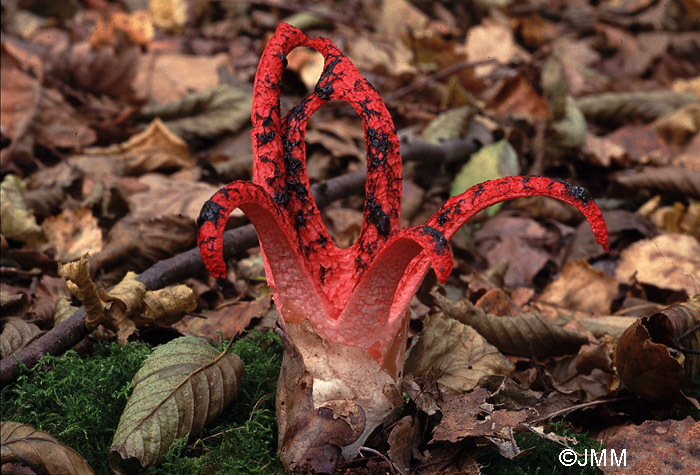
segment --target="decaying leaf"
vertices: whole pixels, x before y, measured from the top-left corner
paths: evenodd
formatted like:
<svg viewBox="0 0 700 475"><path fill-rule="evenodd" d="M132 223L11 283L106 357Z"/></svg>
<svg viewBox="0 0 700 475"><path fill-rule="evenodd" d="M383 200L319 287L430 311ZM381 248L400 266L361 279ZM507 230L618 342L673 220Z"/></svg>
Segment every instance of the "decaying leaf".
<svg viewBox="0 0 700 475"><path fill-rule="evenodd" d="M1 121L4 134L14 142L9 146L13 151L17 151L18 143L23 140L22 151L31 155L34 142L48 147L71 148L89 145L96 140L96 133L86 125L86 120L77 114L57 90L44 88L40 82L14 67L5 67L5 62L3 62L0 104L2 108Z"/></svg>
<svg viewBox="0 0 700 475"><path fill-rule="evenodd" d="M104 305L98 294L97 288L91 278L88 271L88 261L89 255L84 255L80 260L63 265L59 265L58 271L58 275L71 282L68 285L70 292L82 302L87 315L86 325L91 328L95 328L102 317Z"/></svg>
<svg viewBox="0 0 700 475"><path fill-rule="evenodd" d="M487 313L473 304L467 299L457 302L449 300L434 291L433 295L444 313L454 319L472 327L489 342L504 352L517 355L542 357L547 356L556 356L576 353L581 346L587 343L588 339L584 334L567 330L547 322L538 314L533 312L514 316L498 316Z"/></svg>
<svg viewBox="0 0 700 475"><path fill-rule="evenodd" d="M42 228L38 225L32 212L28 208L24 195L25 188L20 178L14 175L7 174L0 185L0 221L2 235L6 238L28 243L35 243L43 239L44 235Z"/></svg>
<svg viewBox="0 0 700 475"><path fill-rule="evenodd" d="M685 302L670 306L650 316L639 319L626 330L620 338L615 354L615 362L620 379L632 391L641 397L655 403L676 402L686 399L698 407L698 402L691 398L686 398L682 391L692 377L700 371L700 357L697 353L700 349L700 294Z"/></svg>
<svg viewBox="0 0 700 475"><path fill-rule="evenodd" d="M426 318L424 327L416 344L411 350L406 362L406 372L421 376L427 375L434 367L442 373L437 382L452 392L459 393L472 389L482 376L494 374L508 376L513 372L514 365L474 329L442 313L437 313Z"/></svg>
<svg viewBox="0 0 700 475"><path fill-rule="evenodd" d="M510 455L510 459L520 452L513 438L512 428L525 421L528 415L526 411L510 411L503 409L496 410L485 400L491 395L485 388L475 388L474 390L458 396L449 397L439 405L443 416L441 422L435 429L433 433L433 441L443 441L456 442L469 437L488 437L504 455ZM504 449L508 446L512 447L512 452Z"/></svg>
<svg viewBox="0 0 700 475"><path fill-rule="evenodd" d="M147 292L144 284L136 280L136 273L130 272L108 293L101 289L97 289L87 270L87 256L83 256L80 261L59 266L58 273L71 283L70 289L83 303L87 314L86 325L90 330L102 325L116 332L119 341L124 342L136 331L137 327L168 324L176 321L181 314L196 309L196 301L192 290L184 285L164 288L157 291Z"/></svg>
<svg viewBox="0 0 700 475"><path fill-rule="evenodd" d="M700 170L695 170L678 167L646 167L640 170L632 170L619 172L613 175L613 180L626 188L637 190L641 188L676 195L681 195L692 198L700 199Z"/></svg>
<svg viewBox="0 0 700 475"><path fill-rule="evenodd" d="M2 327L0 335L0 356L4 358L25 347L32 341L43 333L35 324L24 321L21 317L7 317L0 320Z"/></svg>
<svg viewBox="0 0 700 475"><path fill-rule="evenodd" d="M97 147L86 150L84 154L91 157L100 156L106 156L124 164L123 174L139 175L157 170L189 168L195 166L195 159L190 155L187 143L170 130L160 119L156 118L151 123L144 131L132 137L125 142L107 147Z"/></svg>
<svg viewBox="0 0 700 475"><path fill-rule="evenodd" d="M678 93L666 90L659 91L607 93L586 96L577 100L577 105L588 119L607 124L620 124L630 122L635 120L652 121L688 104L698 101L692 93Z"/></svg>
<svg viewBox="0 0 700 475"><path fill-rule="evenodd" d="M586 316L595 315L609 315L611 311L611 304L617 293L618 285L617 280L602 271L595 269L584 260L575 260L564 265L561 276L547 286L542 292L537 301L571 311L583 312Z"/></svg>
<svg viewBox="0 0 700 475"><path fill-rule="evenodd" d="M272 308L276 316L276 311L272 305L271 295L267 295L252 301L245 301L230 305L221 306L206 313L202 319L194 316L183 318L172 326L184 334L210 338L216 338L220 330L225 338L231 338L248 327L253 319L265 317Z"/></svg>
<svg viewBox="0 0 700 475"><path fill-rule="evenodd" d="M138 72L133 84L134 89L139 96L148 98L154 102L162 104L181 98L194 91L200 91L217 86L219 82L218 69L222 67L226 68L230 62L229 56L223 53L212 56L198 56L175 53L151 52L140 56Z"/></svg>
<svg viewBox="0 0 700 475"><path fill-rule="evenodd" d="M411 471L411 460L413 451L416 450L421 439L421 435L423 428L417 419L411 416L405 416L396 422L388 437L387 441L389 448L387 452L390 459L402 475L408 475Z"/></svg>
<svg viewBox="0 0 700 475"><path fill-rule="evenodd" d="M29 305L27 294L23 292L12 294L3 290L0 290L0 314L2 317L17 316L22 316L27 309Z"/></svg>
<svg viewBox="0 0 700 475"><path fill-rule="evenodd" d="M632 425L605 431L603 438L607 449L611 454L614 449L619 459L626 450L626 463L623 467L618 463L610 463L600 466L606 475L621 475L631 473L648 474L681 473L685 474L700 473L700 422L694 420L689 416L683 420L646 421L640 425Z"/></svg>
<svg viewBox="0 0 700 475"><path fill-rule="evenodd" d="M203 339L192 337L181 337L156 348L133 378L134 390L121 417L110 448L109 458L110 466L116 473L126 473L126 465L152 466L161 462L172 442L187 435L192 439L208 424L212 422L236 396L243 373L243 364L238 355L217 351Z"/></svg>
<svg viewBox="0 0 700 475"><path fill-rule="evenodd" d="M197 304L196 297L192 289L184 285L177 285L168 287L155 291L150 291L146 292L142 299L143 311L139 314L135 315L134 320L138 327L149 325L169 325L179 320L184 312L196 310Z"/></svg>
<svg viewBox="0 0 700 475"><path fill-rule="evenodd" d="M139 183L146 186L147 190L131 194L128 198L131 211L134 219L157 218L180 214L194 221L198 216L199 210L198 205L202 199L206 200L216 191L216 187L210 184L199 181L177 180L177 193L172 192L174 184L173 178L156 173L150 173L139 178ZM231 216L240 218L244 214L238 208Z"/></svg>
<svg viewBox="0 0 700 475"><path fill-rule="evenodd" d="M59 215L49 217L43 221L42 226L45 232L49 244L55 247L56 251L55 259L61 261L71 261L79 258L86 253L96 253L102 250L102 232L91 209L87 208L64 209Z"/></svg>
<svg viewBox="0 0 700 475"><path fill-rule="evenodd" d="M615 272L617 279L624 283L628 283L633 277L640 283L674 291L685 291L688 297L698 293L700 280L700 242L692 236L680 234L665 233L653 238L637 241L623 250Z"/></svg>
<svg viewBox="0 0 700 475"><path fill-rule="evenodd" d="M193 220L185 216L178 215L148 216L144 212L137 215L130 215L117 222L112 228L108 234L104 248L92 258L91 269L102 269L108 266L127 263L130 269L139 270L144 269L155 262L182 252L193 245L195 237L195 224Z"/></svg>
<svg viewBox="0 0 700 475"><path fill-rule="evenodd" d="M252 104L250 91L246 88L227 84L223 84L205 90L194 92L166 104L148 106L141 110L139 118L146 119L160 118L173 133L185 136L195 136L212 137L226 132L235 133L249 123Z"/></svg>
<svg viewBox="0 0 700 475"><path fill-rule="evenodd" d="M73 449L58 441L48 433L34 429L32 426L3 420L0 424L0 440L1 446L0 459L2 464L17 464L31 468L34 473L63 474L83 474L88 475L94 473L83 457Z"/></svg>

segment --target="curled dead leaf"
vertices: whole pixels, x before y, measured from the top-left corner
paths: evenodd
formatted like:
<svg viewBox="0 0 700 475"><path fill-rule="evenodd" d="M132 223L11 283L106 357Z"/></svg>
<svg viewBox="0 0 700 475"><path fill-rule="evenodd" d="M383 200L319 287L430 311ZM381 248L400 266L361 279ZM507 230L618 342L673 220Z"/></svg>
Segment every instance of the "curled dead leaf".
<svg viewBox="0 0 700 475"><path fill-rule="evenodd" d="M83 457L75 450L58 441L48 433L36 429L29 425L3 420L0 424L1 464L18 464L29 467L37 473L62 474L83 474L88 475L94 473Z"/></svg>
<svg viewBox="0 0 700 475"><path fill-rule="evenodd" d="M32 212L28 207L24 197L24 192L25 188L20 178L14 175L7 174L0 185L0 219L2 235L7 238L27 243L36 243L44 239L44 233L42 229L38 224Z"/></svg>
<svg viewBox="0 0 700 475"><path fill-rule="evenodd" d="M7 317L0 320L2 327L0 335L0 357L4 358L25 347L32 341L44 333L35 324L24 321L21 317Z"/></svg>
<svg viewBox="0 0 700 475"><path fill-rule="evenodd" d="M700 327L700 295L696 296L686 302L670 306L650 316L639 319L626 330L620 338L615 354L615 362L620 379L632 391L643 398L656 403L689 401L699 407L698 402L685 396L682 391L692 377L700 372Z"/></svg>
<svg viewBox="0 0 700 475"><path fill-rule="evenodd" d="M95 147L85 151L84 155L91 157L106 156L113 160L124 163L123 173L134 175L139 175L157 170L190 168L195 165L195 159L190 155L187 143L171 131L160 119L156 118L151 123L144 131L135 135L125 142L107 147Z"/></svg>
<svg viewBox="0 0 700 475"><path fill-rule="evenodd" d="M135 315L134 319L137 326L139 327L147 325L169 325L180 320L184 312L189 312L195 310L197 306L197 301L193 290L185 285L177 285L168 287L155 291L149 291L145 293L142 300L143 312L139 315Z"/></svg>
<svg viewBox="0 0 700 475"><path fill-rule="evenodd" d="M104 304L99 297L97 289L88 272L88 261L89 255L85 254L79 261L59 265L57 274L65 279L70 292L83 303L87 315L86 324L88 328L96 328L101 322L103 315Z"/></svg>

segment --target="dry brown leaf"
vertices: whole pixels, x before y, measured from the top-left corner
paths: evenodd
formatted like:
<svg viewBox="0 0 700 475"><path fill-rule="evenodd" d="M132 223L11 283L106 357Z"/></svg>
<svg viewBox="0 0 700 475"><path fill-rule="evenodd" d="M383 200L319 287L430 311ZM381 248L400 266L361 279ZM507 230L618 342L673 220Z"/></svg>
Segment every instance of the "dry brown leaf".
<svg viewBox="0 0 700 475"><path fill-rule="evenodd" d="M161 29L167 32L176 33L183 31L188 21L188 2L185 0L149 0L148 4L153 16L155 24Z"/></svg>
<svg viewBox="0 0 700 475"><path fill-rule="evenodd" d="M630 326L620 338L615 354L615 362L621 381L632 391L643 398L656 403L680 402L687 400L682 391L692 376L700 371L700 356L689 353L685 355L684 350L697 351L700 347L700 297L697 296L687 302L670 306L648 317L643 317ZM698 402L691 398L686 398L699 408Z"/></svg>
<svg viewBox="0 0 700 475"><path fill-rule="evenodd" d="M29 467L37 473L62 474L81 474L89 475L94 473L83 457L75 450L58 441L48 433L37 430L29 425L3 420L0 424L0 440L2 444L2 463L20 464Z"/></svg>
<svg viewBox="0 0 700 475"><path fill-rule="evenodd" d="M100 298L104 303L103 318L94 324L102 324L116 332L120 342L126 342L129 336L136 331L135 317L139 314L141 310L146 289L144 284L136 280L136 274L133 272L128 272L120 282L112 288L108 295L102 288L98 292Z"/></svg>
<svg viewBox="0 0 700 475"><path fill-rule="evenodd" d="M4 178L0 187L0 223L2 235L6 238L32 244L42 241L45 237L43 229L37 224L34 215L28 208L26 201L24 197L25 187L20 178L14 175L8 174Z"/></svg>
<svg viewBox="0 0 700 475"><path fill-rule="evenodd" d="M169 325L180 320L184 312L190 312L195 310L197 306L197 301L193 290L185 285L179 285L175 286L171 286L155 291L150 291L146 292L142 299L143 312L134 316L134 321L138 327L149 325ZM225 338L230 338L230 336L225 336Z"/></svg>
<svg viewBox="0 0 700 475"><path fill-rule="evenodd" d="M533 278L552 259L551 255L542 248L541 244L553 240L550 231L532 219L518 216L508 216L504 213L500 213L496 217L487 221L483 227L474 233L474 240L480 254L486 258L489 266L493 267L506 260L509 265L505 277L505 284L510 287L521 285L532 285Z"/></svg>
<svg viewBox="0 0 700 475"><path fill-rule="evenodd" d="M235 133L250 123L250 112L252 104L252 94L248 87L241 85L222 84L211 88L190 93L183 97L164 104L158 104L147 106L141 109L138 115L139 120L151 120L159 117L171 132L184 137L209 137L221 135L227 133Z"/></svg>
<svg viewBox="0 0 700 475"><path fill-rule="evenodd" d="M3 67L0 100L2 111L0 122L3 128L3 133L15 143L24 138L32 143L37 143L48 147L67 148L79 148L93 143L96 139L96 134L64 99L58 91L42 87L38 81L16 68Z"/></svg>
<svg viewBox="0 0 700 475"><path fill-rule="evenodd" d="M89 91L96 94L106 94L114 96L129 94L137 71L139 56L139 47L132 42L129 35L120 34L115 36L115 31L112 22L107 23L99 16L92 37L88 40L73 42L67 32L53 28L40 31L33 39L34 43L40 43L49 48L46 58L51 74L79 90ZM128 17L125 13L112 13Z"/></svg>
<svg viewBox="0 0 700 475"><path fill-rule="evenodd" d="M140 175L158 170L189 168L194 167L196 162L189 152L189 148L186 142L169 130L157 117L144 131L132 137L123 143L107 147L99 147L88 149L83 153L87 156L107 156L116 161L124 162L124 173L132 175Z"/></svg>
<svg viewBox="0 0 700 475"><path fill-rule="evenodd" d="M133 84L134 89L138 95L148 98L157 103L163 104L181 98L193 91L199 91L217 86L219 82L217 71L220 67L228 67L230 60L228 55L222 53L215 56L205 57L187 55L172 53L147 53L140 58L138 72Z"/></svg>
<svg viewBox="0 0 700 475"><path fill-rule="evenodd" d="M272 306L271 296L267 295L253 301L242 302L231 305L227 305L205 313L203 318L192 316L187 317L175 323L173 327L185 334L209 338L216 338L219 330L225 338L231 338L238 333L246 329L253 319L264 317Z"/></svg>
<svg viewBox="0 0 700 475"><path fill-rule="evenodd" d="M179 180L154 173L145 175L139 178L139 183L146 186L146 190L130 194L128 198L132 215L141 219L148 218L157 218L174 215L181 215L190 219L194 222L198 217L201 210L201 204L210 198L218 190L217 186L199 181ZM243 214L242 210L236 209L231 216L241 218Z"/></svg>
<svg viewBox="0 0 700 475"><path fill-rule="evenodd" d="M585 402L595 400L605 396L618 387L620 381L616 379L612 367L611 348L604 344L582 346L578 355L553 362L547 368L547 374L551 376L553 387L561 393L574 395L581 401Z"/></svg>
<svg viewBox="0 0 700 475"><path fill-rule="evenodd" d="M637 318L632 316L600 316L602 317L590 318L583 318L578 320L578 323L593 334L596 338L600 338L606 335L609 335L615 338L619 338L624 331L633 323L635 322Z"/></svg>
<svg viewBox="0 0 700 475"><path fill-rule="evenodd" d="M89 328L95 328L103 317L103 313L104 305L99 296L97 289L88 272L88 260L89 256L85 255L78 261L65 264L59 264L58 271L58 275L62 277L66 280L70 292L82 302L87 315L86 324Z"/></svg>
<svg viewBox="0 0 700 475"><path fill-rule="evenodd" d="M21 317L8 317L1 320L2 326L2 330L0 334L0 356L3 358L7 357L30 344L35 339L44 333L35 324L24 321Z"/></svg>
<svg viewBox="0 0 700 475"><path fill-rule="evenodd" d="M586 135L586 140L582 147L582 151L590 163L607 168L613 164L618 165L626 165L630 163L630 157L626 149L615 141L605 137L599 137L589 132Z"/></svg>
<svg viewBox="0 0 700 475"><path fill-rule="evenodd" d="M56 249L55 259L61 261L71 261L79 258L86 253L97 253L101 251L103 246L102 237L102 232L90 208L77 208L63 210L59 215L50 217L44 220L42 224L49 244Z"/></svg>
<svg viewBox="0 0 700 475"><path fill-rule="evenodd" d="M389 447L387 454L394 465L402 475L408 475L411 471L411 460L413 451L418 449L418 445L421 441L422 430L422 426L417 419L409 415L398 420L389 434L387 440Z"/></svg>
<svg viewBox="0 0 700 475"><path fill-rule="evenodd" d="M586 344L589 339L581 333L566 330L556 325L548 323L537 313L525 313L515 316L498 316L490 314L479 308L466 299L457 302L449 300L436 292L431 292L439 306L450 317L472 327L489 342L504 352L517 355L542 357L563 355L576 353L582 345Z"/></svg>
<svg viewBox="0 0 700 475"><path fill-rule="evenodd" d="M368 34L357 37L347 45L347 55L359 70L393 77L406 78L414 77L416 70L412 63L413 55L410 49L398 38L394 38L394 42L389 42L381 36L370 37Z"/></svg>
<svg viewBox="0 0 700 475"><path fill-rule="evenodd" d="M16 316L23 316L29 305L27 294L24 292L15 293L7 292L4 290L0 290L0 313L3 317Z"/></svg>
<svg viewBox="0 0 700 475"><path fill-rule="evenodd" d="M489 107L501 115L508 116L518 119L523 119L531 121L550 117L550 110L547 102L536 90L525 77L519 75L513 78L510 78L504 81L496 95L491 100Z"/></svg>
<svg viewBox="0 0 700 475"><path fill-rule="evenodd" d="M700 282L700 241L688 235L667 233L656 237L635 242L625 249L622 253L615 272L617 279L623 283L627 283L634 279L640 283L674 291L685 291L688 296L698 293Z"/></svg>
<svg viewBox="0 0 700 475"><path fill-rule="evenodd" d="M438 369L441 373L438 383L450 392L458 394L474 388L480 378L486 375L498 375L509 376L513 371L514 365L499 352L497 348L488 343L475 329L441 313L437 313L426 318L419 340L412 348L406 362L406 371L418 376L424 376L434 369Z"/></svg>
<svg viewBox="0 0 700 475"><path fill-rule="evenodd" d="M486 18L478 25L470 27L465 44L465 51L469 61L478 61L494 59L495 63L477 67L475 72L479 76L486 75L491 72L500 64L505 64L512 60L529 60L529 54L516 43L512 30L508 25Z"/></svg>
<svg viewBox="0 0 700 475"><path fill-rule="evenodd" d="M626 450L626 463L625 467L610 463L600 467L606 475L645 474L683 474L700 473L700 422L694 420L689 416L682 421L672 420L661 421L649 420L637 426L633 425L622 427L614 431L608 430L603 437L607 450L614 450L619 457Z"/></svg>
<svg viewBox="0 0 700 475"><path fill-rule="evenodd" d="M570 311L584 314L585 316L610 314L612 302L618 292L618 284L615 278L594 268L584 260L575 260L564 265L561 276L547 286L537 298L539 302L557 307L565 311Z"/></svg>
<svg viewBox="0 0 700 475"><path fill-rule="evenodd" d="M654 121L652 125L659 134L669 143L680 146L688 142L691 137L697 134L700 130L700 104L690 104L677 110Z"/></svg>
<svg viewBox="0 0 700 475"><path fill-rule="evenodd" d="M145 10L136 10L129 13L118 11L107 11L104 16L99 16L95 22L94 29L90 38L90 42L96 47L107 45L117 46L121 39L120 35L125 35L129 42L135 45L146 46L149 42L153 40L155 33L153 22L153 18L150 12Z"/></svg>
<svg viewBox="0 0 700 475"><path fill-rule="evenodd" d="M700 199L700 170L696 170L672 167L648 167L638 171L631 171L615 173L612 177L613 181L617 182L627 188L635 190L643 188L675 195L682 195L689 198Z"/></svg>
<svg viewBox="0 0 700 475"><path fill-rule="evenodd" d="M130 266L129 269L139 271L160 260L175 255L188 249L194 244L196 229L194 221L188 217L176 215L166 215L159 217L150 217L142 213L132 214L116 223L108 235L103 250L92 258L91 267L92 271L103 270L116 264Z"/></svg>
<svg viewBox="0 0 700 475"><path fill-rule="evenodd" d="M666 206L658 207L648 215L648 219L659 229L672 233L686 233L700 240L700 201L693 200L689 200L687 206L680 202L676 202L671 206Z"/></svg>
<svg viewBox="0 0 700 475"><path fill-rule="evenodd" d="M665 90L657 91L609 93L590 95L577 99L578 106L587 118L605 124L622 124L640 120L650 122L683 106L698 101L692 93L677 93Z"/></svg>

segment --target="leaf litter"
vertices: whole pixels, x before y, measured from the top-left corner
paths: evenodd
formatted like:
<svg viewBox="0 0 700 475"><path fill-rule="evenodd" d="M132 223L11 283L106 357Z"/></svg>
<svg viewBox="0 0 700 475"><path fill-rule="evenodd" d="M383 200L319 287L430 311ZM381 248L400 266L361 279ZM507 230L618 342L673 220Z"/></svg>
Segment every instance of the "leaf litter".
<svg viewBox="0 0 700 475"><path fill-rule="evenodd" d="M592 247L579 217L535 201L507 203L497 214L459 232L452 241L456 271L442 290L430 292L435 278L429 276L414 302L408 332L412 339L403 391L409 396L400 413L372 436L360 461L342 463L340 470L439 473L495 473L481 462L492 452L534 472L522 443L526 433L571 445L572 430L598 437L609 448L626 449L631 471L654 464L659 472L697 470L693 432L697 430L699 324L697 319L699 199L698 70L691 26L700 19L691 2L682 2L683 15L663 2L581 3L568 10L557 5L519 9L507 2L466 11L462 5L390 0L377 5L375 16L362 9L345 23L319 7L307 34L346 43L349 56L385 99L401 91L388 105L399 130L414 128L413 139L401 142L402 154L413 157L413 150L434 151L404 163L404 188L418 191L406 224L422 224L453 190L463 190L474 174L537 173L584 184L603 205L612 238L609 256ZM36 29L18 29L19 15L2 24L2 288L26 300L18 319L3 305L2 358L28 349L49 350L38 336L78 310L49 279L56 279L58 262L94 255L79 277L93 326L106 325L81 343L87 351L96 338L117 339L131 346L149 332L167 340L182 333L215 340L218 329L228 338L250 328L270 328L275 313L262 272L236 269L222 288L199 272L185 282L197 292L169 286L160 295L107 289L130 271L140 272L193 246L195 219L203 202L227 179L211 151L232 135L246 137L254 70L269 32L292 11L260 5L221 6L222 15L207 9L182 10L183 2L164 2L150 10L101 12L89 2L69 28L44 22L55 13L38 10ZM312 180L320 182L364 167L361 126L344 108L324 108L309 122ZM333 239L345 247L358 236L358 198L349 192L325 209ZM290 61L284 95L303 96L314 84L312 59ZM467 138L471 150L456 161L450 142ZM197 460L196 441L179 449L181 460ZM504 153L489 153L488 145L507 148L509 172L502 173ZM244 160L236 169L237 178L251 178ZM40 469L42 461L12 459L17 463ZM45 437L60 438L60 420ZM462 62L488 62L460 69ZM555 464L557 452L541 463ZM23 379L7 387L20 389ZM245 224L237 215L232 226Z"/></svg>

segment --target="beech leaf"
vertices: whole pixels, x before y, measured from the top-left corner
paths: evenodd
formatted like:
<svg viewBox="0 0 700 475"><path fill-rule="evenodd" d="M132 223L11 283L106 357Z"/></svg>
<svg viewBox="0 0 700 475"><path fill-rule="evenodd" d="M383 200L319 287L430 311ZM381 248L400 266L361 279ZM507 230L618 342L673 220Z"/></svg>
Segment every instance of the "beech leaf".
<svg viewBox="0 0 700 475"><path fill-rule="evenodd" d="M0 356L4 358L11 355L18 350L27 346L30 342L43 333L35 324L27 322L19 317L2 318L2 333L0 333Z"/></svg>
<svg viewBox="0 0 700 475"><path fill-rule="evenodd" d="M242 361L237 355L224 352L220 353L203 339L187 336L173 340L155 349L132 380L134 390L121 417L110 448L109 459L110 466L116 473L124 473L127 459L129 467L134 462L146 467L155 465L163 461L165 454L175 440L188 435L190 439L194 437L222 411L236 396L244 369Z"/></svg>
<svg viewBox="0 0 700 475"><path fill-rule="evenodd" d="M158 117L165 122L168 128L177 134L189 136L214 136L226 132L236 132L249 123L252 102L249 91L243 88L227 84L223 84L212 88L192 93L182 98L163 105L146 106L141 112L140 118L147 119Z"/></svg>
<svg viewBox="0 0 700 475"><path fill-rule="evenodd" d="M440 313L427 317L420 338L411 351L406 362L406 372L419 376L426 376L434 367L442 372L437 382L452 392L459 393L473 389L481 377L488 375L497 375L510 376L515 366L471 327Z"/></svg>
<svg viewBox="0 0 700 475"><path fill-rule="evenodd" d="M494 345L501 351L511 354L525 356L531 356L533 352L536 357L557 356L576 353L580 347L588 342L588 338L583 334L567 330L547 322L538 314L533 312L514 316L497 316L486 312L465 299L459 302L452 301L433 291L433 295L445 314L463 323L471 326L490 343Z"/></svg>
<svg viewBox="0 0 700 475"><path fill-rule="evenodd" d="M697 102L693 94L687 92L683 93L664 90L656 91L634 92L606 93L585 96L576 101L579 108L588 119L607 124L620 124L636 120L651 121L672 112L685 105Z"/></svg>
<svg viewBox="0 0 700 475"><path fill-rule="evenodd" d="M30 467L35 473L64 474L93 474L94 472L82 456L75 450L58 441L48 433L36 429L29 425L3 420L0 424L0 458L2 464L16 464Z"/></svg>
<svg viewBox="0 0 700 475"><path fill-rule="evenodd" d="M14 175L8 175L3 179L0 189L1 217L0 221L2 224L1 229L2 235L7 238L31 244L43 240L44 236L43 230L37 223L34 215L28 206L24 197L25 187L20 178Z"/></svg>
<svg viewBox="0 0 700 475"><path fill-rule="evenodd" d="M697 295L686 302L670 306L650 316L643 317L631 325L621 336L615 352L615 364L622 383L639 396L652 402L661 403L670 401L683 402L687 397L681 391L694 375L700 373L700 357L697 353L700 349L700 295ZM691 398L687 399L698 408L698 402Z"/></svg>

